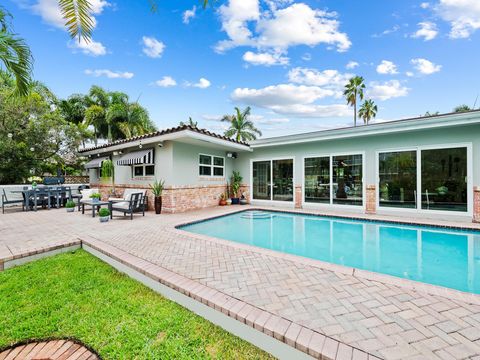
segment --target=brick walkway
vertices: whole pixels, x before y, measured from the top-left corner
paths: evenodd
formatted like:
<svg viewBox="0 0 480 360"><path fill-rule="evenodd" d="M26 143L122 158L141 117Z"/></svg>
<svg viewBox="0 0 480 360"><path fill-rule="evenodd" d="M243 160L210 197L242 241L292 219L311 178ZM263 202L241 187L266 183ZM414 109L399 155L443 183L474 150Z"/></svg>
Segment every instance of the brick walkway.
<svg viewBox="0 0 480 360"><path fill-rule="evenodd" d="M99 357L83 346L72 341L66 340L51 340L53 341L38 342L34 342L27 344L14 347L0 352L0 360L55 360L59 359L66 360L98 360Z"/></svg>
<svg viewBox="0 0 480 360"><path fill-rule="evenodd" d="M40 211L36 213L18 213L0 216L0 258L14 255L29 249L36 249L89 236L183 276L311 329L344 343L385 359L455 359L480 358L480 307L461 300L454 300L389 284L327 270L304 262L271 255L267 252L241 245L191 235L173 228L177 224L184 223L238 209L233 207L211 209L183 214L156 216L150 213L144 218L138 217L132 221L119 218L102 225L95 219L78 213L67 214L60 210Z"/></svg>

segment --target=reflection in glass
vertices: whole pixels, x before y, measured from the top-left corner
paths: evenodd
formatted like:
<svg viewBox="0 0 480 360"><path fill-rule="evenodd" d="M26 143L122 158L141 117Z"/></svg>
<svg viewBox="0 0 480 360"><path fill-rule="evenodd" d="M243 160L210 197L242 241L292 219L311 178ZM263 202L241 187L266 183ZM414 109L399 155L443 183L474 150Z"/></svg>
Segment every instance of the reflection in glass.
<svg viewBox="0 0 480 360"><path fill-rule="evenodd" d="M271 161L257 161L253 163L253 199L262 200L271 200L271 182L270 178L271 174Z"/></svg>
<svg viewBox="0 0 480 360"><path fill-rule="evenodd" d="M305 159L304 167L305 187L305 202L318 203L330 203L330 157L318 157L316 158L309 158Z"/></svg>
<svg viewBox="0 0 480 360"><path fill-rule="evenodd" d="M363 188L362 179L363 175L362 154L356 155L334 156L332 161L333 183L333 197L334 195L333 204L354 205L363 205Z"/></svg>
<svg viewBox="0 0 480 360"><path fill-rule="evenodd" d="M434 210L467 211L467 148L452 148L448 149L443 149L421 150L421 173L422 209Z"/></svg>
<svg viewBox="0 0 480 360"><path fill-rule="evenodd" d="M417 170L416 151L403 151L399 152L379 153L379 182L380 206L386 207L416 208L416 198L417 178L416 174Z"/></svg>
<svg viewBox="0 0 480 360"><path fill-rule="evenodd" d="M293 201L293 159L287 160L272 160L273 168L273 201Z"/></svg>

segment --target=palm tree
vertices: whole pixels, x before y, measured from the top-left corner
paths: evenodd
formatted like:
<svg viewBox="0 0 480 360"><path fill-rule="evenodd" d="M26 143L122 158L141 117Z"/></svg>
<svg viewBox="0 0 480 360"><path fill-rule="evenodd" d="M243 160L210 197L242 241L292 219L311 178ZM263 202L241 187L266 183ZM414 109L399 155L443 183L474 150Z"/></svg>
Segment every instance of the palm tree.
<svg viewBox="0 0 480 360"><path fill-rule="evenodd" d="M226 130L224 134L226 137L233 138L237 141L249 141L254 140L258 137L256 135L262 136L261 131L257 129L254 125L252 121L248 120L248 116L250 115L251 109L250 107L245 108L242 112L238 107L235 107L235 115L225 115L220 121L230 122L230 128Z"/></svg>
<svg viewBox="0 0 480 360"><path fill-rule="evenodd" d="M60 111L65 119L70 122L76 124L82 124L85 120L85 111L86 113L88 99L84 95L80 94L74 94L65 99L60 101L58 105Z"/></svg>
<svg viewBox="0 0 480 360"><path fill-rule="evenodd" d="M87 126L92 126L94 130L93 136L94 138L94 143L96 147L98 143L98 138L101 137L101 129L105 122L105 112L104 108L98 105L94 104L88 107L85 112L85 123Z"/></svg>
<svg viewBox="0 0 480 360"><path fill-rule="evenodd" d="M28 95L29 85L33 64L33 58L30 49L23 39L19 37L12 31L9 19L12 17L3 7L0 7L0 60L3 64L7 72L13 75L15 79L16 89L16 93L23 96Z"/></svg>
<svg viewBox="0 0 480 360"><path fill-rule="evenodd" d="M357 114L357 97L359 97L362 101L364 97L364 88L365 90L364 77L356 76L351 78L345 86L344 95L346 98L348 105L354 106L354 126L356 126Z"/></svg>
<svg viewBox="0 0 480 360"><path fill-rule="evenodd" d="M199 127L198 126L198 122L194 121L193 121L192 117L189 117L189 118L188 122L184 122L182 121L178 124L181 126L189 126L195 128Z"/></svg>
<svg viewBox="0 0 480 360"><path fill-rule="evenodd" d="M155 131L156 127L151 121L147 110L139 104L126 102L127 103L121 103L113 104L109 111L107 118L111 114L116 121L115 125L125 138L129 138L141 135Z"/></svg>
<svg viewBox="0 0 480 360"><path fill-rule="evenodd" d="M361 106L359 110L359 117L363 119L365 124L369 125L368 124L371 119L376 117L377 111L377 105L371 99L367 99Z"/></svg>
<svg viewBox="0 0 480 360"><path fill-rule="evenodd" d="M453 109L453 112L457 113L466 112L473 110L467 105L463 104L458 106Z"/></svg>

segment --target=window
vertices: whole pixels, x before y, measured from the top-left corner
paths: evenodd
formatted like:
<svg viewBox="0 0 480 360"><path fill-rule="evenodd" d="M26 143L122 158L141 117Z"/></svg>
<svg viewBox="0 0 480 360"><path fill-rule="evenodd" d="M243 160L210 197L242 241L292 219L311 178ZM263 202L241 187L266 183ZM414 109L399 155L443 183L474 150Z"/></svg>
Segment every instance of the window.
<svg viewBox="0 0 480 360"><path fill-rule="evenodd" d="M417 151L399 151L397 152L387 152L379 154L379 207L416 208L417 198Z"/></svg>
<svg viewBox="0 0 480 360"><path fill-rule="evenodd" d="M429 210L467 211L467 150L464 146L460 148L434 149L421 151L421 208Z"/></svg>
<svg viewBox="0 0 480 360"><path fill-rule="evenodd" d="M207 176L222 177L224 176L225 160L223 157L220 157L211 155L199 154L199 176Z"/></svg>
<svg viewBox="0 0 480 360"><path fill-rule="evenodd" d="M293 201L293 159L283 159L281 160L255 161L252 163L253 185L253 199L260 200L289 201Z"/></svg>
<svg viewBox="0 0 480 360"><path fill-rule="evenodd" d="M155 166L153 165L137 165L133 166L133 177L152 176L156 175L155 174Z"/></svg>

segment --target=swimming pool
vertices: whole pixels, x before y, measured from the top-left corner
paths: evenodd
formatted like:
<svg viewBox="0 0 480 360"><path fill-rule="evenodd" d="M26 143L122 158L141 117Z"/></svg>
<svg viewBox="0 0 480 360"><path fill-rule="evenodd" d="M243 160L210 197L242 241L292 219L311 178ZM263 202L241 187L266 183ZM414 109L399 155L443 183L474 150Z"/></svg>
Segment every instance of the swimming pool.
<svg viewBox="0 0 480 360"><path fill-rule="evenodd" d="M310 215L252 210L240 212L180 227L182 230L273 250L355 268L362 269L474 293L480 294L480 232L457 230L435 227L414 226L391 223L356 220Z"/></svg>

